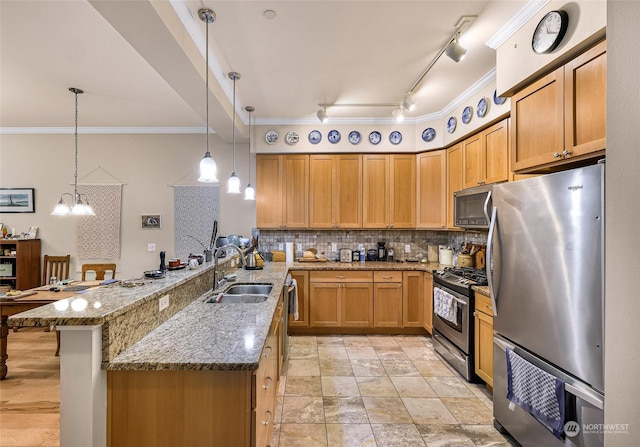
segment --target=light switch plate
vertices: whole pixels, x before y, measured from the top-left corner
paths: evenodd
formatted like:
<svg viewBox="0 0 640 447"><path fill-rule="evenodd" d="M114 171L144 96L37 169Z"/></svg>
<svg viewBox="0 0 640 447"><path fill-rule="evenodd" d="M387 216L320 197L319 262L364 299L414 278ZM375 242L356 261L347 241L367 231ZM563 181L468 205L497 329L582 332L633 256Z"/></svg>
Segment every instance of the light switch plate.
<svg viewBox="0 0 640 447"><path fill-rule="evenodd" d="M156 244L154 243L149 243L148 246L148 252L155 252L156 250Z"/></svg>
<svg viewBox="0 0 640 447"><path fill-rule="evenodd" d="M302 243L297 243L297 250L298 252L302 252Z"/></svg>
<svg viewBox="0 0 640 447"><path fill-rule="evenodd" d="M337 243L331 243L331 248L332 252L336 252L337 250Z"/></svg>
<svg viewBox="0 0 640 447"><path fill-rule="evenodd" d="M404 249L405 253L410 253L411 251L411 249L410 244L405 244L405 245Z"/></svg>
<svg viewBox="0 0 640 447"><path fill-rule="evenodd" d="M279 243L278 246L278 250L282 251L283 249L284 251L284 247L283 243Z"/></svg>
<svg viewBox="0 0 640 447"><path fill-rule="evenodd" d="M169 307L169 295L163 295L159 300L159 311L161 311Z"/></svg>

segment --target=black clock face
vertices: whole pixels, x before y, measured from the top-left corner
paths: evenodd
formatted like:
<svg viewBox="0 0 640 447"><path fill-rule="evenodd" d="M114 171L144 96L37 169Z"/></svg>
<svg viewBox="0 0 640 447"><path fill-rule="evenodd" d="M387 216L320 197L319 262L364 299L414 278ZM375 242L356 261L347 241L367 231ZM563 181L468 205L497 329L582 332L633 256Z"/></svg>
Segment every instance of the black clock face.
<svg viewBox="0 0 640 447"><path fill-rule="evenodd" d="M562 10L556 10L548 13L544 16L537 26L532 37L532 47L533 51L540 54L549 53L555 49L563 39L567 29L568 23L568 14Z"/></svg>

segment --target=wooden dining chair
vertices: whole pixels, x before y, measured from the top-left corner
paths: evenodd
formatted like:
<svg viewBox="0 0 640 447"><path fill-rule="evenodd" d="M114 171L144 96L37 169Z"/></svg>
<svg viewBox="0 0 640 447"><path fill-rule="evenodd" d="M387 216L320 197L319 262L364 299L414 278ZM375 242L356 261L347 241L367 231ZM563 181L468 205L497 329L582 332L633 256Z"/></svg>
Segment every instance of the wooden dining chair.
<svg viewBox="0 0 640 447"><path fill-rule="evenodd" d="M60 281L64 280L69 278L70 260L70 255L62 256L54 256L44 255L44 265L43 270L42 285L49 284L50 278L55 276Z"/></svg>
<svg viewBox="0 0 640 447"><path fill-rule="evenodd" d="M106 263L102 264L82 264L82 275L81 280L84 281L86 280L86 273L90 271L95 272L95 280L104 280L106 272L109 271L111 272L111 279L115 279L116 269L116 263Z"/></svg>

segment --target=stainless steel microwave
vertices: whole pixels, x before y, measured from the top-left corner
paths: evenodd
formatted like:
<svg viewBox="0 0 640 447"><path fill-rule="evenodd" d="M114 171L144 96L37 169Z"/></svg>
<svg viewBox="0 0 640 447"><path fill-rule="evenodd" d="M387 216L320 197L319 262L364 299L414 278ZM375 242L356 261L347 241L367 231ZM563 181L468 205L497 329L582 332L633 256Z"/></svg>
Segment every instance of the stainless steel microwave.
<svg viewBox="0 0 640 447"><path fill-rule="evenodd" d="M491 199L492 185L483 185L454 192L454 226L469 229L489 229L490 215L492 203Z"/></svg>

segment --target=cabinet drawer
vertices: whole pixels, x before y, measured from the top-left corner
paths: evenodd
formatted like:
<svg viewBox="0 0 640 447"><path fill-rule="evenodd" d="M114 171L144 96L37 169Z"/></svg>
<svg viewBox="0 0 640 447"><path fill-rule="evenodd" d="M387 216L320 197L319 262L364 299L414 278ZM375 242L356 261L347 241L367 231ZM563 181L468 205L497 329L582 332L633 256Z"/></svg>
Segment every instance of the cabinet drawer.
<svg viewBox="0 0 640 447"><path fill-rule="evenodd" d="M373 278L372 271L346 271L337 270L333 271L314 271L310 272L310 282L332 283L341 282L372 282Z"/></svg>
<svg viewBox="0 0 640 447"><path fill-rule="evenodd" d="M403 276L402 271L374 271L373 274L374 282L377 283L399 282L400 284L403 280Z"/></svg>
<svg viewBox="0 0 640 447"><path fill-rule="evenodd" d="M479 293L475 293L475 310L486 314L493 317L493 310L491 298Z"/></svg>

